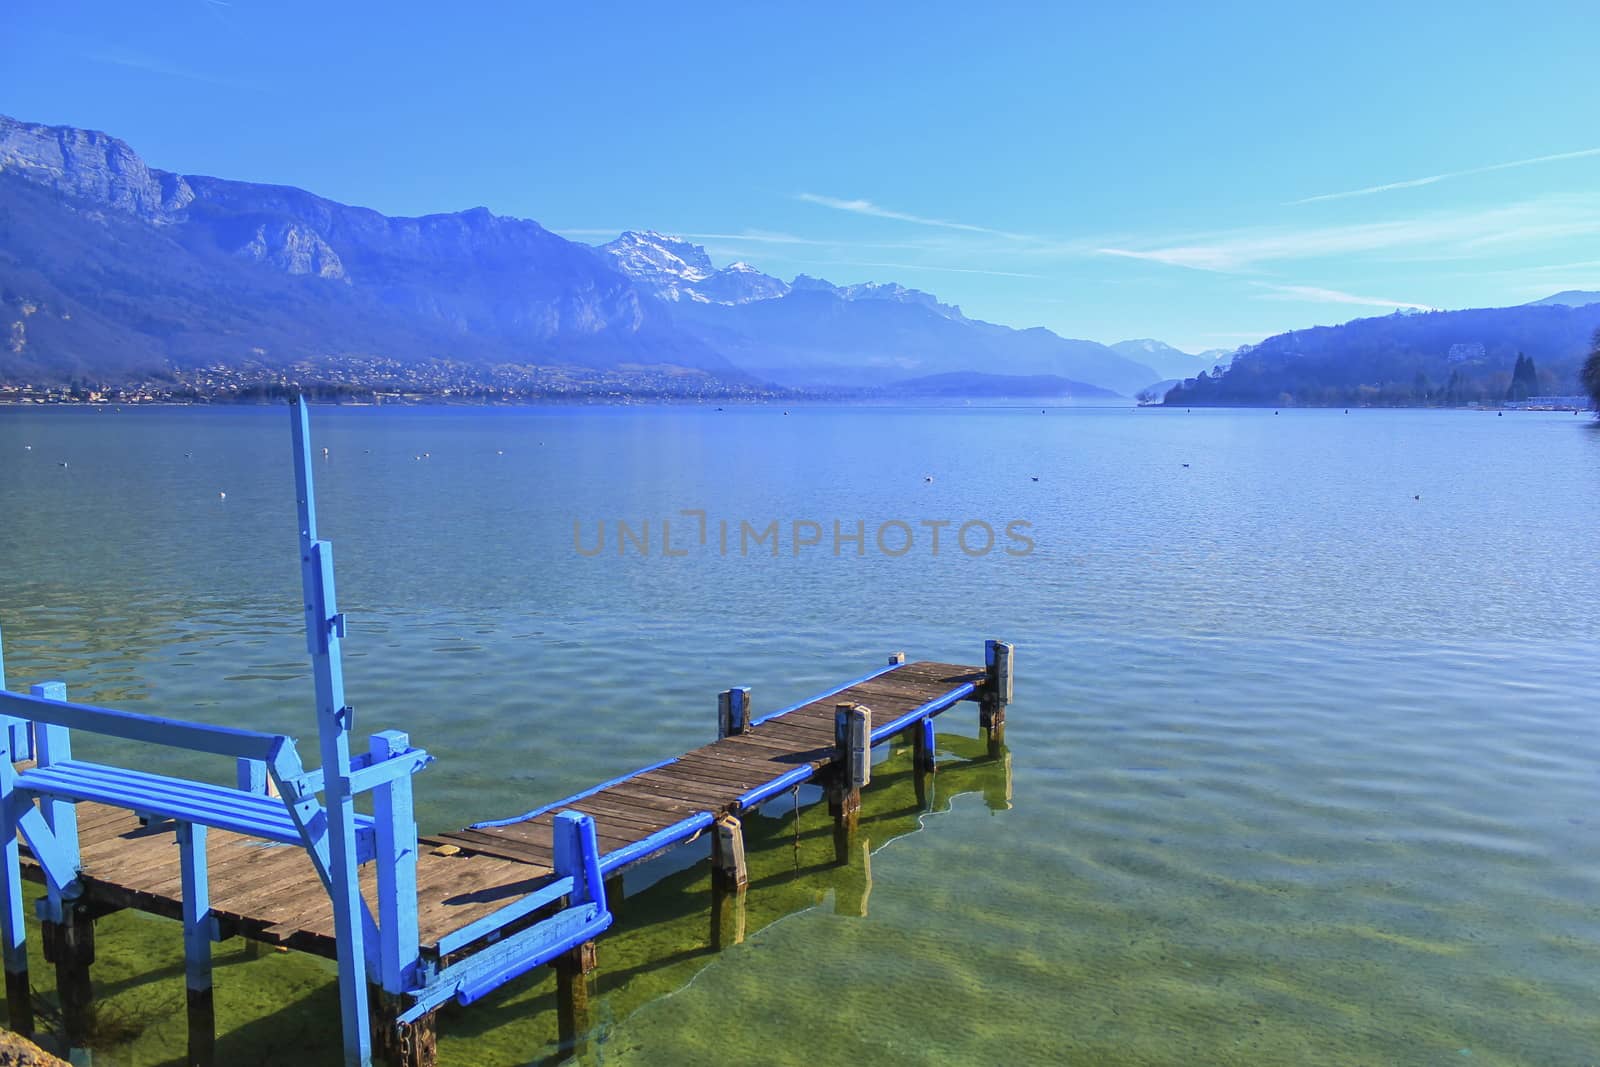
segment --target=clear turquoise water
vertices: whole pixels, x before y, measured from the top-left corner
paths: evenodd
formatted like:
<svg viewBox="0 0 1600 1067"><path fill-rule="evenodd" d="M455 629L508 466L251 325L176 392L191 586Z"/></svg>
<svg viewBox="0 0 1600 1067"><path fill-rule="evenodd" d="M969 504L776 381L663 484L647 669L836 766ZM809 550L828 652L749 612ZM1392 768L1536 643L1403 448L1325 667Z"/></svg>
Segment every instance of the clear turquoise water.
<svg viewBox="0 0 1600 1067"><path fill-rule="evenodd" d="M704 867L660 867L632 881L623 927L602 943L591 1061L722 1062L1437 1063L1584 1064L1600 1055L1600 853L1595 719L1600 433L1572 415L1441 412L1180 412L1103 409L627 409L315 411L323 534L335 541L341 603L352 617L346 675L362 731L402 727L441 758L418 782L425 829L514 813L704 741L714 730L715 690L747 683L771 709L872 667L888 651L971 662L991 635L1019 646L1007 766L956 759L981 753L970 709L942 720L938 814L917 817L901 754L882 769L867 804L871 859L829 870L825 812L764 819L742 946L708 952ZM311 698L299 625L287 416L284 411L0 411L0 619L11 686L62 676L77 699L307 733ZM911 553L737 555L693 547L685 558L575 552L572 525L670 519L699 507L715 520L855 522L1025 519L1038 548L1028 556ZM174 924L127 914L102 921L97 969L107 1020L106 1063L166 1063L182 1053L181 952ZM292 955L247 960L236 944L221 947L218 993L228 1059L264 1063L303 1047L311 1064L336 1040L327 967ZM538 977L444 1020L442 1057L454 1064L533 1062L553 1053L550 981Z"/></svg>

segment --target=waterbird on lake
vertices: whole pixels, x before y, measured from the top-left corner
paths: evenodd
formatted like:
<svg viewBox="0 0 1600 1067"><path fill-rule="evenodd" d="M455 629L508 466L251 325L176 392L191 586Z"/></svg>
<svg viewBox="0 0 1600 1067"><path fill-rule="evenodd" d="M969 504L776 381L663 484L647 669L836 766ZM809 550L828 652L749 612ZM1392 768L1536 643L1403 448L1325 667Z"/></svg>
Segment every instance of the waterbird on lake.
<svg viewBox="0 0 1600 1067"><path fill-rule="evenodd" d="M226 495L225 491L219 491L219 499L224 500L226 499Z"/></svg>
<svg viewBox="0 0 1600 1067"><path fill-rule="evenodd" d="M1183 469L1184 468L1189 468L1190 464L1186 462L1182 464Z"/></svg>
<svg viewBox="0 0 1600 1067"><path fill-rule="evenodd" d="M25 451L30 451L32 450L32 446L30 445L25 445L24 447Z"/></svg>
<svg viewBox="0 0 1600 1067"><path fill-rule="evenodd" d="M63 468L68 468L68 461L60 461L59 466Z"/></svg>
<svg viewBox="0 0 1600 1067"><path fill-rule="evenodd" d="M931 483L935 480L932 475L925 475L924 479L925 483Z"/></svg>
<svg viewBox="0 0 1600 1067"><path fill-rule="evenodd" d="M326 457L329 455L329 451L328 447L323 447L321 451L323 456Z"/></svg>
<svg viewBox="0 0 1600 1067"><path fill-rule="evenodd" d="M1038 482L1040 477L1036 476L1031 476L1031 480L1034 482Z"/></svg>

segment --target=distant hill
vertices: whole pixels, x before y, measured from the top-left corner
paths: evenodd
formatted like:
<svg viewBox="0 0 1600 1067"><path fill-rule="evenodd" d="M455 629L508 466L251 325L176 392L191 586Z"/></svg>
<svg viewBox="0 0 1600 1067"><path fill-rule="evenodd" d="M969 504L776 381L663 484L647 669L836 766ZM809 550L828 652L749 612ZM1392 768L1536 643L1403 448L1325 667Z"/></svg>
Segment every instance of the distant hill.
<svg viewBox="0 0 1600 1067"><path fill-rule="evenodd" d="M848 386L877 387L908 378L985 368L985 373L1016 375L1055 375L1129 395L1156 378L1153 371L1095 342L1065 339L1043 328L1020 330L944 315L919 301L849 297L825 289L796 287L783 297L730 306L681 302L672 309L681 326L704 344L756 376L792 387Z"/></svg>
<svg viewBox="0 0 1600 1067"><path fill-rule="evenodd" d="M1600 323L1600 303L1576 307L1561 303L1542 302L1518 307L1396 314L1281 334L1239 349L1222 375L1204 373L1186 380L1166 394L1166 405L1267 405L1272 406L1451 405L1504 400L1520 353L1535 361L1537 393L1562 396L1580 393L1576 376Z"/></svg>
<svg viewBox="0 0 1600 1067"><path fill-rule="evenodd" d="M1578 307L1600 303L1600 292L1594 291L1568 290L1531 302L1526 306L1559 305Z"/></svg>
<svg viewBox="0 0 1600 1067"><path fill-rule="evenodd" d="M1053 375L997 375L974 372L953 372L904 380L890 384L885 391L893 395L936 397L1014 397L1092 399L1117 399L1120 393Z"/></svg>

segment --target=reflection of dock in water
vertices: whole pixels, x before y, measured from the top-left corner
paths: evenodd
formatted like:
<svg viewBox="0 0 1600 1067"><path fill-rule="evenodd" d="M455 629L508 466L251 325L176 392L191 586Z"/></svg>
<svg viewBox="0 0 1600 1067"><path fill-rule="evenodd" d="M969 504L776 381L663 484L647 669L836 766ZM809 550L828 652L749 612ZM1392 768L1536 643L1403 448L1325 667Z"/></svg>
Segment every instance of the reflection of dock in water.
<svg viewBox="0 0 1600 1067"><path fill-rule="evenodd" d="M746 887L733 885L708 865L709 844L700 844L702 862L671 868L672 857L630 872L625 900L619 883L608 887L617 921L602 943L602 954L580 999L581 1012L552 1025L567 992L546 982L531 999L519 995L487 1003L468 1017L476 1030L502 1029L517 1035L520 1048L553 1048L551 1063L583 1052L638 1010L685 987L724 952L786 918L817 908L829 908L838 916L867 918L871 909L874 854L892 842L925 829L937 832L937 820L957 798L978 795L992 812L1004 812L1012 806L1012 756L1004 741L1004 726L966 734L939 732L937 771L918 771L914 746L897 740L872 770L872 785L863 793L856 828L846 836L835 833L837 821L814 786L774 797L743 819L748 877Z"/></svg>

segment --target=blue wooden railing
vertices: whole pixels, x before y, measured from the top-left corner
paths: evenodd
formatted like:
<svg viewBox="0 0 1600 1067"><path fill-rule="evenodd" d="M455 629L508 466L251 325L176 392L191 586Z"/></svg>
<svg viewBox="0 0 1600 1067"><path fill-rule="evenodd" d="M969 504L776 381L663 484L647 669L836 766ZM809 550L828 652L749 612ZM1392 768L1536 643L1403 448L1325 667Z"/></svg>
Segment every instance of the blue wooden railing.
<svg viewBox="0 0 1600 1067"><path fill-rule="evenodd" d="M297 401L292 417L306 631L315 682L320 768L307 770L290 736L194 723L69 702L63 682L34 685L28 694L7 692L0 659L0 861L0 936L7 975L25 974L27 966L18 838L24 839L44 874L47 895L38 902L41 919L60 923L83 896L75 804L87 800L128 809L175 832L180 849L187 984L210 999L212 942L220 936L208 894L206 831L212 827L305 848L332 902L336 936L344 1053L349 1065L371 1063L367 982L410 1002L397 1021L404 1025L452 998L465 1003L595 937L610 925L594 824L588 815L566 810L555 818L555 880L450 936L425 960L420 952L416 888L417 842L410 777L432 760L401 731L372 734L367 754L350 755L354 713L345 701L340 650L347 624L335 601L331 544L317 538L308 411ZM72 758L73 730L235 759L237 788ZM447 967L441 958L565 900L555 914ZM378 915L374 917L360 891L357 868L368 861L376 865ZM371 790L374 815L357 814L353 798Z"/></svg>

